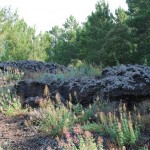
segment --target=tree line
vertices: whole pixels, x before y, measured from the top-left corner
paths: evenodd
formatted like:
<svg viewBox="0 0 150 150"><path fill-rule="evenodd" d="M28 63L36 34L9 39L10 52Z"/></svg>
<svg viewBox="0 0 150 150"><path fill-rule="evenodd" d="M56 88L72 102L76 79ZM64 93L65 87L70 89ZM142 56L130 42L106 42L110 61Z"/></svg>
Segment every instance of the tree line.
<svg viewBox="0 0 150 150"><path fill-rule="evenodd" d="M81 26L73 15L67 18L62 27L56 26L52 27L49 31L42 33L37 34L35 27L30 27L23 19L19 19L17 12L12 12L10 8L0 8L0 61L25 60L31 59L36 60L56 62L61 64L66 65L77 62L79 60L87 64L100 65L103 67L116 65L119 64L141 64L150 65L150 0L126 0L128 7L127 11L121 8L116 9L114 15L110 10L109 6L104 0L100 0L95 4L95 9L87 18L85 22Z"/></svg>

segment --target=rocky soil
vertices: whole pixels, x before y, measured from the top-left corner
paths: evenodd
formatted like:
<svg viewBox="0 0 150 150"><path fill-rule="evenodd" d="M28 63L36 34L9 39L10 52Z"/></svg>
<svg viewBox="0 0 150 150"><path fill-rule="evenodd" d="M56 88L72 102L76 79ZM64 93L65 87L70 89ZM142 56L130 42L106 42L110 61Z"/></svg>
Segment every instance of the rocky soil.
<svg viewBox="0 0 150 150"><path fill-rule="evenodd" d="M7 117L0 113L0 145L3 150L59 150L57 141L53 138L49 136L42 133L37 133L33 128L25 126L25 121L26 121L28 116L21 116L11 117ZM50 148L51 146L51 149Z"/></svg>

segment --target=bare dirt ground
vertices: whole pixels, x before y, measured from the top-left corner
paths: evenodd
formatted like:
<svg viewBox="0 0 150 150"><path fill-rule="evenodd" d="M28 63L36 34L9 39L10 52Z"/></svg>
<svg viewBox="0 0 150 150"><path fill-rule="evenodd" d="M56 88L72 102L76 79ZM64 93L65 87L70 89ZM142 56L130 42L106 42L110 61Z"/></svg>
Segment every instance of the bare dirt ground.
<svg viewBox="0 0 150 150"><path fill-rule="evenodd" d="M56 140L53 139L47 135L41 134L43 133L38 133L29 127L26 127L25 124L25 120L27 116L9 117L4 116L1 112L0 115L0 145L3 150L58 150L58 146ZM51 147L53 148L50 148Z"/></svg>

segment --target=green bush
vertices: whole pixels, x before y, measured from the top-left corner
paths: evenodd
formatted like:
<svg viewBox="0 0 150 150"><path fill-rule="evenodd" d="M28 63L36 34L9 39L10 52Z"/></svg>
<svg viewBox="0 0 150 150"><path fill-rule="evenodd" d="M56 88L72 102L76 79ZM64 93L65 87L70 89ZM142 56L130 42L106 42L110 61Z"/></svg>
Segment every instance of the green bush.
<svg viewBox="0 0 150 150"><path fill-rule="evenodd" d="M87 66L75 67L70 67L68 71L64 73L53 74L45 73L44 73L37 78L38 79L43 80L45 77L48 78L56 80L67 80L71 78L76 78L87 77L99 75L101 74L101 69L97 68L92 68L94 67L90 66L85 65Z"/></svg>
<svg viewBox="0 0 150 150"><path fill-rule="evenodd" d="M0 70L0 76L2 76L3 80L8 81L13 81L20 80L23 76L23 72L21 72L17 69L9 67L7 67L5 72L4 70L4 72Z"/></svg>
<svg viewBox="0 0 150 150"><path fill-rule="evenodd" d="M9 89L8 88L8 92L6 94L2 93L1 92L0 101L0 111L5 114L11 116L21 115L26 113L27 111L27 109L22 109L20 98L16 97L12 97L12 96Z"/></svg>
<svg viewBox="0 0 150 150"><path fill-rule="evenodd" d="M35 114L35 116L33 120L32 121L37 123L38 125L38 129L43 132L47 133L53 136L57 136L61 135L64 127L70 128L71 127L75 124L76 120L75 114L70 110L65 107L66 106L60 105L56 106L53 104L49 102L48 102L46 107L42 108L39 109L41 110L34 110Z"/></svg>
<svg viewBox="0 0 150 150"><path fill-rule="evenodd" d="M120 107L119 115L120 117L117 116L116 113L111 113L106 114L102 112L100 113L100 117L101 123L103 126L103 127L105 134L109 135L112 141L117 142L117 144L120 146L118 147L122 147L126 145L131 145L135 144L135 143L138 139L140 135L140 127L137 121L134 125L132 119L130 112L128 114L125 107L123 109Z"/></svg>

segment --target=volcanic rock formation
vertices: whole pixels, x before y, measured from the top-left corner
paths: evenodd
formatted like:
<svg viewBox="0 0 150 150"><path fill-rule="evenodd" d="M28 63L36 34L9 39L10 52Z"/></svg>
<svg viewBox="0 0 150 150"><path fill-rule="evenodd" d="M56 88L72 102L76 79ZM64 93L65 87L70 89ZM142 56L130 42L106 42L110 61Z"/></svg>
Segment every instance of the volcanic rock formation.
<svg viewBox="0 0 150 150"><path fill-rule="evenodd" d="M150 101L150 67L138 65L122 65L118 67L109 67L103 70L102 74L98 77L84 77L77 79L79 78L70 78L66 80L57 79L47 77L42 81L20 81L14 88L17 94L18 95L22 96L23 101L29 97L44 96L44 89L46 85L48 86L50 93L51 99L55 99L56 92L57 94L58 92L61 96L64 103L66 101L64 100L69 100L71 99L73 103L75 103L79 102L84 105L87 105L93 102L94 98L97 96L101 97L103 99L118 100L122 99L129 103L139 102L145 100L149 99Z"/></svg>
<svg viewBox="0 0 150 150"><path fill-rule="evenodd" d="M16 69L17 69L21 71L39 72L55 73L62 72L66 71L66 67L63 66L55 63L47 63L39 61L31 60L19 60L21 61L7 62L0 62L0 69L3 70L8 70L6 69L10 67Z"/></svg>

